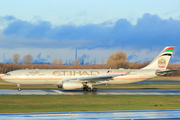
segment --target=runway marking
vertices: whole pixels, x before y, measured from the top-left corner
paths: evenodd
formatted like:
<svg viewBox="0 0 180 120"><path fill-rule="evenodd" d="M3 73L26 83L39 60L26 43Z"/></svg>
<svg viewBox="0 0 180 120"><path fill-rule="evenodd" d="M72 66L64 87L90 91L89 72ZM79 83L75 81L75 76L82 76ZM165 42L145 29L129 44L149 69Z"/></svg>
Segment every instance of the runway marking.
<svg viewBox="0 0 180 120"><path fill-rule="evenodd" d="M180 90L178 89L171 90L159 89L141 89L98 89L98 91L96 92L86 92L82 90L79 89L75 90L67 91L69 90L53 89L23 89L22 91L18 91L15 89L0 89L0 95L180 95Z"/></svg>
<svg viewBox="0 0 180 120"><path fill-rule="evenodd" d="M57 90L52 90L55 92L59 94L66 94L64 92Z"/></svg>

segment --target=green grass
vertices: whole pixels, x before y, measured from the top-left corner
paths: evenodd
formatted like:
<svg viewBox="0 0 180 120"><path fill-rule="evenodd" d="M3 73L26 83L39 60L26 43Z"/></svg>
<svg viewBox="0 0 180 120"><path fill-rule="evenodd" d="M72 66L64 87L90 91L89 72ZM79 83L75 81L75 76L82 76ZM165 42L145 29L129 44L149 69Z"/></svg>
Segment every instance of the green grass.
<svg viewBox="0 0 180 120"><path fill-rule="evenodd" d="M19 95L1 95L0 98L0 113L12 113L33 112L51 112L72 111L95 111L114 110L140 110L161 109L179 109L180 107L180 96L178 95L70 95Z"/></svg>

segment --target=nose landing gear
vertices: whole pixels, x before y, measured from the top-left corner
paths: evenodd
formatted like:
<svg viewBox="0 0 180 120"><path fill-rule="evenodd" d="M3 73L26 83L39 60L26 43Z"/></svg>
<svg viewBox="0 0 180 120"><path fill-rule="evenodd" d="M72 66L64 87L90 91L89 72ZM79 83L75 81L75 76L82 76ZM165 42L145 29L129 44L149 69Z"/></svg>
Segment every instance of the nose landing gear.
<svg viewBox="0 0 180 120"><path fill-rule="evenodd" d="M21 91L21 88L18 88L18 91Z"/></svg>
<svg viewBox="0 0 180 120"><path fill-rule="evenodd" d="M20 84L17 84L18 90L19 91L21 91Z"/></svg>

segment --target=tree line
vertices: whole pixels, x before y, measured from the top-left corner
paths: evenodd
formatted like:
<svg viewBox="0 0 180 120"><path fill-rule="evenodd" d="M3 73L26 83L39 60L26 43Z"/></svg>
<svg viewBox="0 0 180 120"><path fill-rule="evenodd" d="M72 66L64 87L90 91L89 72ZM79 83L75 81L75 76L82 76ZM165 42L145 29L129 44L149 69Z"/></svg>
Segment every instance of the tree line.
<svg viewBox="0 0 180 120"><path fill-rule="evenodd" d="M32 60L33 60L33 56L29 54L28 54L24 56L22 60L22 64L31 64ZM12 63L15 64L19 64L20 62L20 54L17 54L17 53L13 55L12 59Z"/></svg>
<svg viewBox="0 0 180 120"><path fill-rule="evenodd" d="M33 58L33 56L29 54L28 54L24 56L22 60L22 64L32 64ZM17 54L17 53L13 55L12 59L12 63L15 64L19 64L20 62L20 54ZM63 63L63 59L61 58L57 59L59 58L54 58L52 61L52 65L56 65L57 64L62 65ZM73 62L74 65L78 65L79 63L79 59L75 59Z"/></svg>

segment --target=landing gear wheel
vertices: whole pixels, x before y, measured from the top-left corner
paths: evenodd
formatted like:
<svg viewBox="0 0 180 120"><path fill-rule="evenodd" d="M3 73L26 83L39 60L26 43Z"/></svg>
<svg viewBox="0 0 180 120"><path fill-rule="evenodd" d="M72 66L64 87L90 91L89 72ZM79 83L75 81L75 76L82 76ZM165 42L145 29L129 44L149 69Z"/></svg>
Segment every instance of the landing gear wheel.
<svg viewBox="0 0 180 120"><path fill-rule="evenodd" d="M18 91L21 91L21 88L18 88Z"/></svg>
<svg viewBox="0 0 180 120"><path fill-rule="evenodd" d="M98 90L95 88L93 88L92 91L95 92Z"/></svg>
<svg viewBox="0 0 180 120"><path fill-rule="evenodd" d="M87 87L85 87L84 86L83 91L87 91Z"/></svg>
<svg viewBox="0 0 180 120"><path fill-rule="evenodd" d="M90 92L91 90L91 88L88 88L87 91Z"/></svg>

